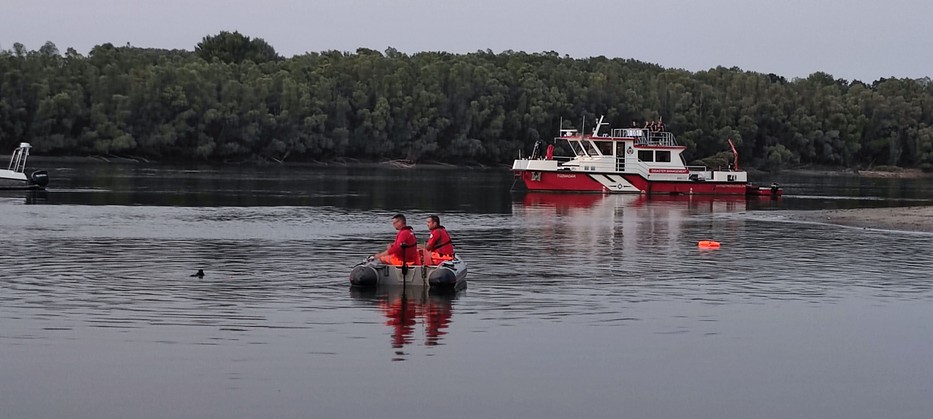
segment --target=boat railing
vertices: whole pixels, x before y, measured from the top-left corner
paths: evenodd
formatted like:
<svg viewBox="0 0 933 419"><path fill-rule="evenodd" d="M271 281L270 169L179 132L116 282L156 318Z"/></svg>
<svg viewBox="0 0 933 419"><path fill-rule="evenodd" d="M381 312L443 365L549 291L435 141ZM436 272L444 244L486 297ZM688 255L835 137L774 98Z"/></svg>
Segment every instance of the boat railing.
<svg viewBox="0 0 933 419"><path fill-rule="evenodd" d="M637 128L615 128L611 130L611 136L617 138L639 138L646 137L649 132L647 129Z"/></svg>
<svg viewBox="0 0 933 419"><path fill-rule="evenodd" d="M636 143L637 145L656 146L677 146L677 143L673 134L669 132L647 132L645 136L639 137Z"/></svg>
<svg viewBox="0 0 933 419"><path fill-rule="evenodd" d="M31 146L29 143L20 143L20 146L14 150L13 154L12 154L9 166L9 170L14 172L23 173L25 170L26 161L28 157Z"/></svg>

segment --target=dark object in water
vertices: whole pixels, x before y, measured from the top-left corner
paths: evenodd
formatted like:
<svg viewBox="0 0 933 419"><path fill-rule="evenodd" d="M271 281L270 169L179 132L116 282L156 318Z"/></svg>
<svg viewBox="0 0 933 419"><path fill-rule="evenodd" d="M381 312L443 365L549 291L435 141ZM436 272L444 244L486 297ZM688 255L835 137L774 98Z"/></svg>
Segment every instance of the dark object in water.
<svg viewBox="0 0 933 419"><path fill-rule="evenodd" d="M199 269L195 274L190 275L190 277L194 277L203 278L205 274L204 275L203 269Z"/></svg>
<svg viewBox="0 0 933 419"><path fill-rule="evenodd" d="M29 178L32 183L40 188L44 188L48 185L49 181L49 177L47 171L43 170L36 170L29 175Z"/></svg>

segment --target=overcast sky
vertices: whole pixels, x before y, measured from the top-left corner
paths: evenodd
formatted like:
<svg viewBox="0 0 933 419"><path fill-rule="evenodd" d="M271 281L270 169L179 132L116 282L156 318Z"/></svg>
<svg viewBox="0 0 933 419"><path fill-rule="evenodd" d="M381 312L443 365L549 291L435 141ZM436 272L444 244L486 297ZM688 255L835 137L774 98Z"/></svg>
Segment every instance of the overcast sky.
<svg viewBox="0 0 933 419"><path fill-rule="evenodd" d="M916 78L933 76L933 0L542 0L122 0L0 0L0 48L10 50L16 41L34 51L50 40L64 53L69 46L86 55L93 46L109 42L115 45L192 50L203 37L226 30L264 39L284 56L329 50L352 51L362 47L383 51L389 46L408 54L423 51L473 52L478 50L539 52L551 51L577 58L596 56L631 58L664 66L696 71L721 66L781 75L790 79L820 71L848 80L873 81L881 77Z"/></svg>

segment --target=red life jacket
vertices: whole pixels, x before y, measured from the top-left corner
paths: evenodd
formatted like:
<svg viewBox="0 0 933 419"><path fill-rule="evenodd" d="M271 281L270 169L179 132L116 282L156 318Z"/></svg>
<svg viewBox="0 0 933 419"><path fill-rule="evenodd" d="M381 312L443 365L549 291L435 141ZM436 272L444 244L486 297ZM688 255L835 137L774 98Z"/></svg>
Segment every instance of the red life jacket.
<svg viewBox="0 0 933 419"><path fill-rule="evenodd" d="M405 226L398 231L395 241L388 251L389 254L402 260L405 264L412 265L421 265L420 253L417 249L417 240L414 234L412 226Z"/></svg>
<svg viewBox="0 0 933 419"><path fill-rule="evenodd" d="M450 237L443 226L438 226L436 229L432 230L429 238L425 246L431 250L443 256L450 256L454 255L454 248Z"/></svg>

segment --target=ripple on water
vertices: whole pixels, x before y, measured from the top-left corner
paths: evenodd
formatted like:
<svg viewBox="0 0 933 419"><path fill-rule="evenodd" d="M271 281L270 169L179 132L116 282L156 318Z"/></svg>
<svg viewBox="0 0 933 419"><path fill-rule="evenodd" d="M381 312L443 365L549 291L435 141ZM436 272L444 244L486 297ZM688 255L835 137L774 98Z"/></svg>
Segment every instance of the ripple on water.
<svg viewBox="0 0 933 419"><path fill-rule="evenodd" d="M889 298L929 298L929 260L917 256L916 248L929 245L929 239L890 232L864 231L827 226L772 222L748 217L739 211L709 211L705 205L628 207L631 201L620 201L607 208L518 207L510 214L446 214L444 219L463 258L470 264L470 289L465 297L474 310L494 312L503 322L530 319L616 323L629 322L628 307L645 302L684 301L705 304L793 300L831 302L844 296L861 295ZM331 207L226 207L216 208L77 206L14 206L4 215L2 228L24 232L0 244L6 261L1 300L9 311L32 310L43 319L69 317L86 320L96 327L138 327L142 325L212 326L229 330L282 327L272 320L290 308L317 312L345 305L346 274L352 265L393 239L388 223L391 211L352 211ZM697 240L715 239L724 245L716 251L697 249ZM408 215L423 241L425 234L420 222L428 213L412 212ZM308 319L289 323L285 327L319 327ZM203 280L189 277L197 268L206 270Z"/></svg>

